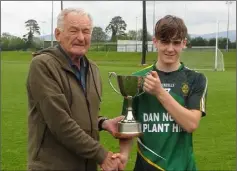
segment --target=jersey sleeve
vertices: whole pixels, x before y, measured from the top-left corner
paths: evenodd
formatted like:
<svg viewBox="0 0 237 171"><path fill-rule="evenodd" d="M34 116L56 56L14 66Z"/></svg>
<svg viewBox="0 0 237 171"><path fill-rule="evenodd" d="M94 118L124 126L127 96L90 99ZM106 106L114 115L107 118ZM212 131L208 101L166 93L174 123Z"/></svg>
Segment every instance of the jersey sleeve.
<svg viewBox="0 0 237 171"><path fill-rule="evenodd" d="M189 96L187 103L187 108L189 109L193 109L200 110L202 112L202 116L205 116L206 114L206 105L207 97L208 81L206 77L202 74L199 74L196 79L195 79L191 90Z"/></svg>

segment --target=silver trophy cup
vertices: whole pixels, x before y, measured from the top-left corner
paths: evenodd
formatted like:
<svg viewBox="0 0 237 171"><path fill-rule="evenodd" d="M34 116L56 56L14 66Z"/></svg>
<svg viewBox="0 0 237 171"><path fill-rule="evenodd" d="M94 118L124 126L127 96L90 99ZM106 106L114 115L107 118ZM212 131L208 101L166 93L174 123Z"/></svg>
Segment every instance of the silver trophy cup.
<svg viewBox="0 0 237 171"><path fill-rule="evenodd" d="M118 75L114 72L109 72L109 83L115 92L121 95L125 98L127 99L128 103L125 116L123 120L121 120L118 124L118 132L116 136L116 137L120 138L137 137L142 135L141 124L135 120L133 113L132 104L133 99L138 96L139 96L145 92L142 89L142 87L144 79L142 76L132 76ZM117 80L119 91L115 89L111 81L112 76L113 78L114 76Z"/></svg>

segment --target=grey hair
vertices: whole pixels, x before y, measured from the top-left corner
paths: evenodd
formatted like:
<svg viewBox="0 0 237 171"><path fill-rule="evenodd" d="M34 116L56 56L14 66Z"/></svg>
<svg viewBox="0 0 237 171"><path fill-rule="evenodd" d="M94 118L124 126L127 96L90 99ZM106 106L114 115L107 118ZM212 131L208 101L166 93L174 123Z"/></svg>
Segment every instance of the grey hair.
<svg viewBox="0 0 237 171"><path fill-rule="evenodd" d="M82 16L86 16L84 15L88 16L88 17L91 22L91 26L93 29L93 21L91 15L84 10L85 9L77 8L66 8L62 10L59 14L57 18L57 28L61 29L62 31L64 28L64 19L68 14L73 12L78 14Z"/></svg>

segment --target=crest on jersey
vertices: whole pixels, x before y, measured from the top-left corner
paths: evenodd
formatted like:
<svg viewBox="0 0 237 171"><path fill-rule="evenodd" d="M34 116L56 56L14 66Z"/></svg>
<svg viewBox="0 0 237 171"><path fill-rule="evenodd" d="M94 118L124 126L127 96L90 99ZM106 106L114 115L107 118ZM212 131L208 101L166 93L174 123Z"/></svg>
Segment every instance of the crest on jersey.
<svg viewBox="0 0 237 171"><path fill-rule="evenodd" d="M185 97L186 96L187 96L189 91L189 87L187 83L183 83L181 89Z"/></svg>

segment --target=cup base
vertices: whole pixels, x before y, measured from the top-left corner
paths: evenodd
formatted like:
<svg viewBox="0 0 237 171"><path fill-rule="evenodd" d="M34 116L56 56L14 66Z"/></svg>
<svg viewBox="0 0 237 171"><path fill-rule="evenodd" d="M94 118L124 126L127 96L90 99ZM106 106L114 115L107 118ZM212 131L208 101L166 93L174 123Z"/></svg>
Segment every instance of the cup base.
<svg viewBox="0 0 237 171"><path fill-rule="evenodd" d="M139 137L143 134L141 133L125 133L117 132L116 134L115 132L115 137L119 139L129 139Z"/></svg>
<svg viewBox="0 0 237 171"><path fill-rule="evenodd" d="M142 135L141 126L141 124L140 123L135 121L136 122L128 122L120 121L122 122L118 122L118 133L116 133L116 137L121 139L124 138L129 138L138 137Z"/></svg>

